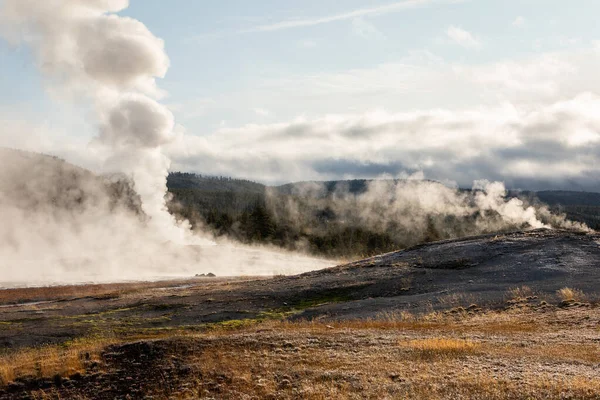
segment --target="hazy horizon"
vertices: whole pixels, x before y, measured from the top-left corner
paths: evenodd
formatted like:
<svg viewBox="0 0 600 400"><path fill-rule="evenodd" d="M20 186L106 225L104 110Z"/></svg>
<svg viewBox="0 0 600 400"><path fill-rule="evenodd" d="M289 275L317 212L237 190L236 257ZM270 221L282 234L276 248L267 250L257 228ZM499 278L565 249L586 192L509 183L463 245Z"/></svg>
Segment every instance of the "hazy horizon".
<svg viewBox="0 0 600 400"><path fill-rule="evenodd" d="M233 0L212 4L181 0L174 6L156 0L119 2L116 15L138 19L154 34L166 53L153 72L160 90L153 94L173 115L173 135L163 151L171 160L170 170L248 178L269 184L300 181L373 178L423 172L424 177L468 187L477 179L502 180L508 188L600 191L597 147L600 142L600 120L595 111L600 105L600 81L596 74L600 61L600 49L593 16L600 10L598 2L580 0L577 8L560 1L503 2L424 0L349 2L306 1L302 7L267 0L251 4ZM107 155L94 139L99 121L91 102L78 99L76 84L66 87L56 77L49 79L47 69L10 27L9 15L1 21L0 55L4 72L0 77L0 146L47 152L98 172L107 170Z"/></svg>

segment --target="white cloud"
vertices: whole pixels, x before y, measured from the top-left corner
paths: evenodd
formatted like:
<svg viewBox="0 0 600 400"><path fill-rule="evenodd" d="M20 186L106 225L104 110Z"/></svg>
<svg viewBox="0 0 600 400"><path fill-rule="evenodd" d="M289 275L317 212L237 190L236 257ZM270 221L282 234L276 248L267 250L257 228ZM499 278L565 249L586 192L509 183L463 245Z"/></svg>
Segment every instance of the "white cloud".
<svg viewBox="0 0 600 400"><path fill-rule="evenodd" d="M404 59L369 68L276 79L259 83L260 91L223 99L226 104L247 104L248 99L261 98L261 106L278 116L279 123L255 123L236 128L224 128L206 137L191 137L189 142L169 148L174 160L173 168L222 175L232 174L270 182L374 176L422 170L430 178L455 180L463 186L481 178L506 181L509 186L525 188L576 188L600 191L600 119L597 112L600 107L600 51L594 47L542 54L522 59L475 65L448 63L428 52L417 52ZM306 117L293 118L300 113Z"/></svg>
<svg viewBox="0 0 600 400"><path fill-rule="evenodd" d="M515 19L512 23L513 26L517 27L521 27L525 25L527 21L526 20L523 16L519 16L515 18Z"/></svg>
<svg viewBox="0 0 600 400"><path fill-rule="evenodd" d="M447 37L457 44L466 48L475 49L479 49L483 46L481 40L476 37L471 33L459 27L454 26L450 26L446 32Z"/></svg>
<svg viewBox="0 0 600 400"><path fill-rule="evenodd" d="M583 41L582 39L578 37L574 37L560 36L558 39L558 45L561 47L567 47L565 48L580 46Z"/></svg>
<svg viewBox="0 0 600 400"><path fill-rule="evenodd" d="M214 97L200 118L182 122L195 134L205 134L218 124L221 119L227 120L230 127L251 123L261 123L265 120L250 109L257 106L271 112L271 121L280 122L291 121L301 114L309 119L317 119L327 114L359 114L371 110L383 109L392 111L437 109L458 110L482 106L491 107L509 103L519 106L535 107L574 97L585 91L600 93L600 51L594 47L586 49L571 49L550 53L537 54L520 59L478 64L449 63L429 52L414 52L404 58L370 67L300 75L270 76L255 80L249 85L232 92L224 92ZM192 110L197 107L192 103L188 108ZM181 118L180 112L174 111L176 117Z"/></svg>
<svg viewBox="0 0 600 400"><path fill-rule="evenodd" d="M386 173L424 171L429 178L454 180L464 186L479 178L507 181L508 186L527 188L558 187L600 190L600 119L597 112L600 107L600 48L591 47L536 55L522 59L475 65L449 63L428 52L416 52L403 59L367 68L309 75L289 76L253 82L255 86L236 93L225 93L207 102L208 112L217 122L223 117L228 121L207 136L191 136L170 146L168 151L173 160L172 169L212 174L241 176L271 182L352 177L371 177ZM59 152L65 138L58 138L55 144L43 146L60 154L77 154L75 150ZM230 110L238 110L255 123L241 126ZM6 128L10 115L5 115L0 128ZM40 136L49 141L50 133L41 130Z"/></svg>
<svg viewBox="0 0 600 400"><path fill-rule="evenodd" d="M477 107L460 111L428 110L403 113L373 112L362 114L332 115L314 119L301 119L287 123L260 125L255 124L233 129L222 129L208 137L189 137L169 149L176 168L212 174L228 174L275 182L312 179L330 179L348 176L363 177L423 170L428 178L452 179L464 186L479 178L506 180L510 186L523 185L536 186L545 181L557 187L576 182L587 188L599 188L600 158L600 117L595 110L600 109L600 96L584 93L570 99L538 107L506 105L491 107Z"/></svg>

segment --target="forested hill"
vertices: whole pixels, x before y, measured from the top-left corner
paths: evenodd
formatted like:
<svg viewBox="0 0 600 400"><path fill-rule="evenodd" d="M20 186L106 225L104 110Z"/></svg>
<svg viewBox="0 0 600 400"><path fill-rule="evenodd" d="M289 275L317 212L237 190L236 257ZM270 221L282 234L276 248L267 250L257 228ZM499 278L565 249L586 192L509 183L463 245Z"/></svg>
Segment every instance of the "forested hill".
<svg viewBox="0 0 600 400"><path fill-rule="evenodd" d="M287 248L295 249L299 246L315 254L348 257L376 254L395 250L418 243L467 235L478 233L474 215L460 221L433 216L425 222L425 227L396 226L393 221L388 221L380 227L368 226L353 220L353 214L358 214L358 210L346 210L345 216L329 202L336 191L359 195L367 190L370 180L359 180L291 183L279 186L266 186L255 182L224 177L212 177L183 173L171 173L168 178L168 186L174 200L169 205L171 212L190 220L193 225L212 230L216 236L224 235L246 243L268 243ZM520 197L530 204L545 202L556 212L565 213L570 219L586 223L594 229L600 229L600 193L548 191L538 193L510 191L508 197ZM387 183L399 183L395 180Z"/></svg>
<svg viewBox="0 0 600 400"><path fill-rule="evenodd" d="M394 218L382 216L381 224L369 225L357 220L359 203L350 202L341 208L331 203L332 195L339 190L352 194L363 194L371 181L367 180L292 183L280 186L268 186L255 182L224 177L213 177L178 172L169 174L167 181L172 199L169 203L169 210L178 216L189 219L195 227L211 231L217 236L226 236L245 243L267 243L290 249L302 249L321 255L350 257L377 254L424 242L478 233L476 216L468 216L461 220L444 216L430 216L419 225L411 222L398 224ZM139 196L135 193L132 183L125 177L100 176L55 157L34 153L0 148L0 205L15 207L32 212L55 209L75 211L106 204L112 209L123 206L143 217ZM593 229L600 230L600 193L557 191L537 192L513 192L508 195L526 198L530 203L545 202L558 212L566 213L569 219L587 223Z"/></svg>
<svg viewBox="0 0 600 400"><path fill-rule="evenodd" d="M194 189L202 191L234 192L239 193L264 193L265 189L265 185L248 180L243 180L226 177L214 177L197 174L177 172L173 172L168 175L167 182L168 189Z"/></svg>
<svg viewBox="0 0 600 400"><path fill-rule="evenodd" d="M372 179L354 179L352 180L315 181L306 181L290 183L278 186L274 186L273 189L282 194L295 195L309 193L314 196L317 195L326 196L332 194L338 190L342 190L348 193L357 195L366 192L369 188L369 184L375 181ZM398 179L391 179L387 180L378 180L393 184L397 184L403 180ZM317 186L320 190L314 190ZM428 181L432 183L436 181Z"/></svg>
<svg viewBox="0 0 600 400"><path fill-rule="evenodd" d="M600 206L600 193L573 191L539 191L534 194L543 202L549 205L576 206L591 206L596 207Z"/></svg>
<svg viewBox="0 0 600 400"><path fill-rule="evenodd" d="M192 225L206 224L214 229L217 235L232 234L231 228L240 218L243 214L264 206L266 186L249 180L240 180L227 177L213 177L187 173L175 172L169 174L167 180L168 189L173 198L169 205L169 211L192 222ZM238 239L243 239L238 235L233 235Z"/></svg>
<svg viewBox="0 0 600 400"><path fill-rule="evenodd" d="M318 185L322 190L322 194L325 195L333 193L338 188L343 186L343 189L353 194L359 194L365 192L368 188L368 184L372 180L360 179L354 179L356 180L333 181L327 181L319 182L309 181L290 183L275 187L278 191L283 194L293 195L294 194L306 192Z"/></svg>
<svg viewBox="0 0 600 400"><path fill-rule="evenodd" d="M257 194L264 195L265 191L269 189L283 195L298 195L306 193L317 187L321 190L323 195L328 195L340 188L352 194L359 194L366 191L369 183L374 181L366 179L319 181L307 181L290 183L277 186L267 186L253 181L221 176L217 177L188 173L175 172L169 174L167 185L169 190L192 189L203 192L224 192L246 194ZM600 193L592 192L555 190L536 191L511 191L507 195L511 197L526 197L530 199L534 198L550 206L573 207L600 207ZM399 182L396 178L393 182ZM460 189L466 191L470 189Z"/></svg>
<svg viewBox="0 0 600 400"><path fill-rule="evenodd" d="M117 175L107 176L99 176L85 169L69 163L57 157L43 154L4 148L0 148L0 205L15 207L30 212L44 210L48 211L57 210L82 211L89 207L98 207L102 204L108 206L111 210L117 207L124 207L138 215L142 216L141 200L133 188L132 182L124 176Z"/></svg>

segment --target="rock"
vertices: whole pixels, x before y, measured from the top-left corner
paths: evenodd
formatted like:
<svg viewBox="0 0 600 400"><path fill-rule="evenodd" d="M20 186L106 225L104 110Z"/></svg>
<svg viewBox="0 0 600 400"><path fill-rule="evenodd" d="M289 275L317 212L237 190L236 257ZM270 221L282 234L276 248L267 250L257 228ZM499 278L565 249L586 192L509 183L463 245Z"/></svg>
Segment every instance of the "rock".
<svg viewBox="0 0 600 400"><path fill-rule="evenodd" d="M206 277L216 277L216 275L210 272L206 274Z"/></svg>

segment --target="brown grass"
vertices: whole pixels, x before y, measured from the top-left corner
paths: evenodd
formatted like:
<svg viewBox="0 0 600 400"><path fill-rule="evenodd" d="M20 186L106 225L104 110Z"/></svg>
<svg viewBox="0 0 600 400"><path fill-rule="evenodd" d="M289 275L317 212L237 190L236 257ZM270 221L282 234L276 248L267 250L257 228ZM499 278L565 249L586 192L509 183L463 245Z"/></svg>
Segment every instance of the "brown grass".
<svg viewBox="0 0 600 400"><path fill-rule="evenodd" d="M416 339L407 341L403 341L399 343L401 347L406 348L417 354L419 358L428 360L429 359L455 357L459 357L475 353L480 346L476 343L470 340L439 337L432 338Z"/></svg>
<svg viewBox="0 0 600 400"><path fill-rule="evenodd" d="M467 294L458 292L459 293L452 293L440 296L437 299L438 304L442 305L443 307L448 308L460 306L465 306L469 304L477 303L477 298L471 294Z"/></svg>
<svg viewBox="0 0 600 400"><path fill-rule="evenodd" d="M474 316L463 315L459 317L438 312L417 316L404 311L381 314L375 319L336 321L325 322L316 320L291 322L279 320L256 321L252 320L236 320L213 325L202 333L183 329L149 330L133 331L118 338L112 333L107 336L84 338L61 345L46 346L38 348L26 348L0 355L0 383L6 384L18 377L51 377L55 375L67 376L75 372L84 371L89 362L97 360L103 348L108 345L143 339L157 339L179 337L229 337L238 333L254 334L258 331L268 331L303 336L312 334L325 335L340 331L353 332L365 332L369 335L379 332L412 332L416 335L444 334L444 337L430 338L399 342L402 348L407 349L421 358L449 357L477 353L481 345L469 340L457 339L449 337L456 334L519 335L526 333L531 334L539 331L539 326L529 318L517 315L498 312L491 312Z"/></svg>
<svg viewBox="0 0 600 400"><path fill-rule="evenodd" d="M30 288L21 288L0 290L0 304L16 304L25 302L52 301L88 297L93 297L101 299L115 298L125 293L133 292L140 289L152 287L151 283L125 283L121 284L102 284L82 285L54 286ZM164 287L164 281L159 286L157 283L156 287Z"/></svg>
<svg viewBox="0 0 600 400"><path fill-rule="evenodd" d="M202 279L184 279L150 282L134 282L99 284L53 286L24 288L4 289L0 289L0 305L9 305L27 302L52 301L68 300L88 297L92 297L98 299L111 299L120 297L126 295L151 292L155 289L161 289L174 288L181 285L201 285L203 290L208 290L211 288L230 285L238 281L243 281L249 279L267 279L267 277L255 277L221 278L217 277L206 280Z"/></svg>
<svg viewBox="0 0 600 400"><path fill-rule="evenodd" d="M26 348L0 356L0 383L5 385L20 377L50 378L56 375L68 376L78 372L83 373L92 362L99 361L101 351L107 346L119 342L115 339L105 338L88 338L61 345L44 346L37 348Z"/></svg>
<svg viewBox="0 0 600 400"><path fill-rule="evenodd" d="M373 320L287 322L272 320L247 324L217 324L211 329L202 333L170 330L145 336L173 341L173 356L182 364L192 366L193 370L182 386L167 393L152 393L155 399L238 398L324 399L395 398L420 399L480 398L485 399L556 398L591 399L599 398L600 386L594 368L600 361L600 345L588 339L597 335L597 328L589 323L600 318L600 309L588 308L546 312L524 311L519 313L494 311L461 316L438 313L416 316L406 312L385 313ZM21 350L0 356L0 382L6 383L20 376L49 377L85 371L93 360L100 360L104 346L134 340L131 336L118 339L113 337L84 339L63 345ZM164 356L167 363L173 358L168 354Z"/></svg>
<svg viewBox="0 0 600 400"><path fill-rule="evenodd" d="M487 351L491 348L469 340L444 337L419 338L399 342L400 346L393 348L383 345L371 347L357 344L349 346L334 329L311 338L322 342L321 347L305 346L301 342L291 349L269 349L269 338L263 346L249 348L223 341L207 348L199 360L203 380L196 382L192 391L198 397L210 397L211 376L223 376L227 378L220 397L229 398L253 397L258 398L350 399L369 398L449 399L454 398L502 399L539 398L597 398L600 381L586 376L558 376L545 373L525 372L517 382L504 375L478 372L477 365L492 358L491 365L501 362L513 365L513 360ZM358 332L350 330L343 333L343 338L351 337ZM290 332L283 340L292 340L295 336ZM465 356L471 356L468 369L465 364ZM371 338L375 342L378 335L376 330ZM569 346L563 346L566 352Z"/></svg>
<svg viewBox="0 0 600 400"><path fill-rule="evenodd" d="M270 321L260 324L261 329L269 329L285 331L299 331L322 332L345 329L358 330L367 330L421 332L437 332L469 334L476 334L480 333L489 334L515 335L525 333L534 333L542 329L536 319L527 315L511 314L503 312L489 312L477 315L470 315L466 314L456 315L434 312L420 316L416 316L406 311L398 312L383 313L374 319L362 319L324 322L315 320L290 322L284 321Z"/></svg>
<svg viewBox="0 0 600 400"><path fill-rule="evenodd" d="M506 345L492 344L487 346L488 353L506 357L517 358L529 357L533 360L539 360L549 362L561 362L568 363L572 362L589 363L595 364L600 362L600 346L596 345L579 343L575 344L547 343L549 344L538 344L527 347L523 347L511 345Z"/></svg>
<svg viewBox="0 0 600 400"><path fill-rule="evenodd" d="M584 301L586 300L586 296L581 290L569 288L568 286L557 291L557 295L559 299L563 302Z"/></svg>
<svg viewBox="0 0 600 400"><path fill-rule="evenodd" d="M506 294L506 298L509 300L517 300L526 299L529 297L533 296L533 292L531 288L529 286L523 285L525 286L515 287L508 290L507 290Z"/></svg>

